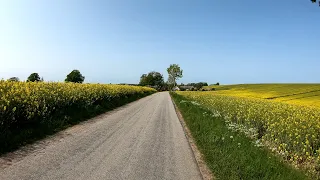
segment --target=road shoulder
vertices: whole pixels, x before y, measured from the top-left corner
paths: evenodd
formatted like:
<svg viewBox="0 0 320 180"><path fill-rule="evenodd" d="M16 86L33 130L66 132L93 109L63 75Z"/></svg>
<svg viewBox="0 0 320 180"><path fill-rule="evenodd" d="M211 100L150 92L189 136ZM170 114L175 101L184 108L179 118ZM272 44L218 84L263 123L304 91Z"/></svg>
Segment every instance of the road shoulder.
<svg viewBox="0 0 320 180"><path fill-rule="evenodd" d="M208 167L205 162L203 156L196 145L191 133L186 124L181 113L171 96L170 94L170 97L177 115L182 127L186 137L189 145L192 151L198 167L201 174L203 180L213 180L215 179L213 174Z"/></svg>

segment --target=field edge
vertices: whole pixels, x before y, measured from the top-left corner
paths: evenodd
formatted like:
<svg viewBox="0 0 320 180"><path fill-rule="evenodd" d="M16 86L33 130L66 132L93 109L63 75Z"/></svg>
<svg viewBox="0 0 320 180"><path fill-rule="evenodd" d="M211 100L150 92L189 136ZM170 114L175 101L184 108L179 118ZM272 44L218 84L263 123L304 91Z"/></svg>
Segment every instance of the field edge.
<svg viewBox="0 0 320 180"><path fill-rule="evenodd" d="M239 156L236 145L231 145L225 144L221 147L214 145L215 136L211 135L215 134L206 130L210 130L202 124L195 122L198 120L205 122L203 115L206 111L198 105L194 105L191 101L184 97L173 92L170 93L173 100L182 114L187 126L191 131L191 133L195 139L195 143L204 157L206 164L218 179L254 179L258 177L261 179L309 179L305 174L282 161L272 153L262 148L253 147L251 140L241 134L240 135L233 132L226 132L228 131L226 127L221 128L224 121L218 118L213 118L209 120L220 121L218 125L213 122L209 122L210 125L221 126L220 129L214 129L223 135L227 135L226 140L229 136L233 138L232 140L241 142L241 147L238 151L242 154ZM244 154L243 153L253 153L257 158L248 157L248 154ZM222 159L229 156L237 157L235 159L225 158L225 163ZM220 155L221 160L216 158L211 155ZM264 168L260 163L261 159L265 163ZM244 149L240 149L243 147L249 147L248 152ZM219 167L220 166L224 167L223 173ZM229 167L232 165L237 167ZM243 164L236 164L239 162ZM267 170L270 172L263 172ZM211 134L210 138L208 134ZM217 151L214 154L213 151ZM269 156L269 158L263 158ZM255 165L261 165L256 167ZM287 177L286 174L290 174Z"/></svg>
<svg viewBox="0 0 320 180"><path fill-rule="evenodd" d="M27 145L32 144L49 136L57 133L68 128L78 124L82 122L89 121L90 119L113 110L120 107L138 100L156 93L152 92L146 92L143 94L136 94L132 96L125 98L117 99L111 102L110 101L105 104L100 104L93 106L88 109L82 110L84 109L78 110L81 112L72 112L69 117L68 121L63 121L63 123L51 124L38 124L34 126L30 127L26 127L22 129L13 130L10 134L0 134L0 144L5 145L0 148L0 156L14 151L18 149Z"/></svg>
<svg viewBox="0 0 320 180"><path fill-rule="evenodd" d="M192 150L193 154L194 157L200 172L203 180L212 180L216 179L211 171L207 165L204 159L203 155L199 150L191 133L178 107L172 97L171 93L169 93L172 102L176 113L184 132L191 150Z"/></svg>

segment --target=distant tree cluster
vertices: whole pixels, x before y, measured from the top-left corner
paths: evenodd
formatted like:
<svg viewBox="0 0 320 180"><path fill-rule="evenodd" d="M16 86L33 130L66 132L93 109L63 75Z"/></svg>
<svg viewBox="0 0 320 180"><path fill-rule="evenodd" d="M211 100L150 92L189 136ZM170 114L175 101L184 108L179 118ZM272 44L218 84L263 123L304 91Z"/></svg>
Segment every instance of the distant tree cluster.
<svg viewBox="0 0 320 180"><path fill-rule="evenodd" d="M196 88L198 90L202 88L204 86L208 86L208 83L204 82L199 82L197 83L188 83L187 86L192 86Z"/></svg>
<svg viewBox="0 0 320 180"><path fill-rule="evenodd" d="M199 82L197 83L189 83L185 84L181 83L182 84L178 86L181 91L189 90L190 91L194 91L201 90L204 86L208 86L208 83L204 82Z"/></svg>
<svg viewBox="0 0 320 180"><path fill-rule="evenodd" d="M18 77L12 77L8 79L8 81L15 82L19 82L20 81Z"/></svg>
<svg viewBox="0 0 320 180"><path fill-rule="evenodd" d="M161 90L165 85L164 79L162 74L158 72L152 71L147 74L143 74L140 78L140 82L139 85L144 86L149 86L154 88L158 90Z"/></svg>
<svg viewBox="0 0 320 180"><path fill-rule="evenodd" d="M73 70L72 72L68 74L65 80L65 82L66 82L83 83L85 78L80 72L79 70ZM31 73L27 79L27 82L43 82L44 80L42 76L41 79L38 73L37 73ZM18 77L12 77L7 80L8 81L14 82L18 82L20 81Z"/></svg>
<svg viewBox="0 0 320 180"><path fill-rule="evenodd" d="M202 82L183 84L177 85L177 80L183 77L183 71L178 64L171 64L169 68L167 68L168 76L168 80L166 83L162 74L158 72L154 71L152 71L146 74L143 74L140 78L139 86L148 86L157 89L158 91L179 90L189 90L193 91L202 90L208 90L207 88L203 88L204 86L208 86L208 82ZM81 71L74 69L76 70L71 71L66 77L65 82L79 83L83 83L85 79L85 75L84 77L80 72ZM40 79L40 75L37 73L31 73L27 79L27 82L43 82L44 80L42 76ZM14 82L18 82L20 81L18 77L12 77L7 80L8 81ZM219 85L219 81L218 83L214 84L215 85ZM129 85L137 85L135 84L126 84Z"/></svg>
<svg viewBox="0 0 320 180"><path fill-rule="evenodd" d="M171 90L175 87L177 86L177 81L178 79L183 77L182 72L183 74L183 71L178 64L171 64L169 68L167 68L168 76L168 80L169 81L165 82L162 74L158 72L153 71L148 73L149 74L144 74L140 77L140 81L139 85L142 86L147 86L152 87L158 90L159 91L164 91Z"/></svg>
<svg viewBox="0 0 320 180"><path fill-rule="evenodd" d="M142 86L147 86L152 87L158 90L159 91L165 91L170 90L176 91L178 90L183 91L187 90L192 91L201 91L216 90L213 88L207 88L209 87L204 88L204 86L208 86L208 82L200 82L184 84L182 82L179 86L177 83L177 80L183 77L183 71L178 64L172 64L167 68L168 76L168 81L164 82L162 73L157 72L153 71L148 73L149 74L144 74L140 77L140 81L139 85ZM218 81L217 83L213 85L220 85Z"/></svg>

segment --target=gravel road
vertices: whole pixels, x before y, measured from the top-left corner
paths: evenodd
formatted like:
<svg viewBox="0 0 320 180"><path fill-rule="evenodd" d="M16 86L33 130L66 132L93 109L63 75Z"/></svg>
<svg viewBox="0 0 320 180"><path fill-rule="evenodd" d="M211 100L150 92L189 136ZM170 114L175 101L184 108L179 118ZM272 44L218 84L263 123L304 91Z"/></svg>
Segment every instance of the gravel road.
<svg viewBox="0 0 320 180"><path fill-rule="evenodd" d="M168 92L162 92L144 98L117 109L94 118L88 121L72 127L50 137L11 153L9 153L0 157L0 180L51 180L70 179L75 180L116 179L135 179L140 180L163 179L174 179L193 180L202 179L193 155L176 114Z"/></svg>

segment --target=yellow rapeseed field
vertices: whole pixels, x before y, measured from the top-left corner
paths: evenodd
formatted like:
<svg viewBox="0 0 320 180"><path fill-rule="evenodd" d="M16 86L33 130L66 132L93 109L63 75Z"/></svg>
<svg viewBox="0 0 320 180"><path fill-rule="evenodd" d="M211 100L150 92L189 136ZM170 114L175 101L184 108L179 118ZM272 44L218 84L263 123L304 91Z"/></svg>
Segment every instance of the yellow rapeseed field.
<svg viewBox="0 0 320 180"><path fill-rule="evenodd" d="M244 97L248 97L264 99L298 105L317 107L320 108L320 84L242 84L238 85L232 85L212 86L204 87L204 89L209 89L214 88L216 89L215 94L221 94L231 96Z"/></svg>
<svg viewBox="0 0 320 180"><path fill-rule="evenodd" d="M227 121L244 125L248 128L252 128L256 129L258 138L261 138L262 142L272 150L277 152L290 161L298 165L301 164L311 162L314 164L319 164L320 160L320 119L319 100L312 100L316 103L313 107L307 103L303 103L299 104L282 102L274 100L269 97L282 96L293 92L289 90L285 92L271 92L266 96L261 92L255 92L250 94L248 90L242 90L228 89L227 90L199 92L193 92L189 91L185 92L176 92L210 110L215 114L222 117ZM296 89L294 93L299 92L314 91L318 89L320 85L316 85L307 89Z"/></svg>
<svg viewBox="0 0 320 180"><path fill-rule="evenodd" d="M103 101L112 103L112 100L142 95L146 93L152 93L156 91L152 88L122 85L85 84L67 83L57 83L35 82L16 82L0 81L0 129L8 128L13 124L22 124L34 121L42 121L50 118L55 113L62 111L67 111L71 108L86 108L95 105L99 105Z"/></svg>

